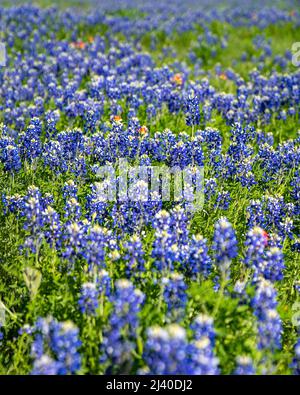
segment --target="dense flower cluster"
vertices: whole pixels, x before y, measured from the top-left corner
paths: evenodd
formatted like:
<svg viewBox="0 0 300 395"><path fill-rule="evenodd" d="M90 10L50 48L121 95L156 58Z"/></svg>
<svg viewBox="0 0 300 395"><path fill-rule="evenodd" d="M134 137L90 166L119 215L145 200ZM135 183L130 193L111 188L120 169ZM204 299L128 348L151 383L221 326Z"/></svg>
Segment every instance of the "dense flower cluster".
<svg viewBox="0 0 300 395"><path fill-rule="evenodd" d="M214 240L213 248L215 252L215 260L221 272L228 276L228 271L230 267L231 261L236 257L238 252L237 245L237 241L234 229L227 219L222 217L215 225Z"/></svg>
<svg viewBox="0 0 300 395"><path fill-rule="evenodd" d="M107 372L112 372L117 371L118 373L125 372L131 369L131 361L130 356L135 347L134 343L136 336L136 332L138 324L138 314L144 299L144 294L139 290L134 288L131 282L127 280L119 280L116 285L116 291L111 300L113 304L113 310L111 315L109 318L109 325L105 331L103 341L101 347L104 353L101 359L101 363L109 362Z"/></svg>
<svg viewBox="0 0 300 395"><path fill-rule="evenodd" d="M257 287L256 293L252 301L252 305L254 309L254 313L257 318L258 324L258 348L273 351L281 347L282 337L282 322L276 309L277 305L277 301L276 299L277 295L276 291L272 285L268 280L260 280Z"/></svg>
<svg viewBox="0 0 300 395"><path fill-rule="evenodd" d="M300 71L295 65L296 51L285 46L297 41L300 19L297 0L268 0L264 2L231 1L159 0L88 0L82 9L28 5L0 7L1 43L5 44L5 67L0 57L0 222L0 373L30 374L222 374L299 373L299 342L294 324L299 297L300 202Z"/></svg>
<svg viewBox="0 0 300 395"><path fill-rule="evenodd" d="M98 306L98 299L99 293L94 283L83 283L82 288L81 295L78 302L81 312L94 314Z"/></svg>
<svg viewBox="0 0 300 395"><path fill-rule="evenodd" d="M179 318L184 315L184 311L187 300L187 295L186 293L187 285L185 284L183 275L173 272L169 277L165 277L162 279L163 289L163 298L167 306L168 313L167 314L173 318Z"/></svg>
<svg viewBox="0 0 300 395"><path fill-rule="evenodd" d="M235 372L236 375L251 375L255 374L255 369L252 362L251 358L250 358L246 356L242 356L237 358L237 366Z"/></svg>
<svg viewBox="0 0 300 395"><path fill-rule="evenodd" d="M218 359L215 357L211 343L208 337L204 336L197 340L189 342L184 328L176 324L170 324L167 328L153 327L148 330L148 334L147 341L145 345L144 358L149 368L149 374L218 374Z"/></svg>
<svg viewBox="0 0 300 395"><path fill-rule="evenodd" d="M78 336L80 332L72 322L58 322L52 318L46 319L39 318L31 331L34 335L34 340L32 344L31 353L34 360L32 374L36 375L51 374L58 374L62 375L75 373L81 368L81 357L79 351L81 344Z"/></svg>
<svg viewBox="0 0 300 395"><path fill-rule="evenodd" d="M291 366L295 375L299 375L300 373L300 341L298 340L297 344L295 346L295 356L294 358Z"/></svg>

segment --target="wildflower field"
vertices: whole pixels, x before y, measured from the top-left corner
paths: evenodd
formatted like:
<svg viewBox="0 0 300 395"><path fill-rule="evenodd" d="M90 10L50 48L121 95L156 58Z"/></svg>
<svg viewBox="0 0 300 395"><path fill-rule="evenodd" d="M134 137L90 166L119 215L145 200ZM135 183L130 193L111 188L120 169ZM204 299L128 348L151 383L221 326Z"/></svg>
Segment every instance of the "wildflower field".
<svg viewBox="0 0 300 395"><path fill-rule="evenodd" d="M298 1L187 1L147 0L50 2L41 0L32 5L2 0L0 11L0 374L58 374L227 374L300 374L300 9Z"/></svg>

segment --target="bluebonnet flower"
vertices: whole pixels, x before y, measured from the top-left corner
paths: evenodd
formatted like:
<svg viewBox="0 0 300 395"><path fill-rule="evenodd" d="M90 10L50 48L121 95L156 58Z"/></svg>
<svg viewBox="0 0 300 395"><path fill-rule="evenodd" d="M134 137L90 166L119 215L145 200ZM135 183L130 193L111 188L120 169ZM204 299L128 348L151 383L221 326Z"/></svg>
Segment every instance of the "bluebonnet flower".
<svg viewBox="0 0 300 395"><path fill-rule="evenodd" d="M96 310L99 305L99 292L97 288L95 283L88 282L83 284L81 290L80 297L78 301L79 308L82 313L93 314L91 315L95 314Z"/></svg>
<svg viewBox="0 0 300 395"><path fill-rule="evenodd" d="M239 143L239 144L241 148L242 144L246 144L250 142L254 139L255 135L255 129L251 126L247 126L243 128L241 124L237 123L235 123L230 131L231 134L230 139L235 142Z"/></svg>
<svg viewBox="0 0 300 395"><path fill-rule="evenodd" d="M298 171L296 171L292 180L291 183L290 183L293 188L291 192L291 197L297 202L299 202L300 198L300 172Z"/></svg>
<svg viewBox="0 0 300 395"><path fill-rule="evenodd" d="M294 215L295 211L295 205L288 203L286 204L282 196L278 197L267 196L263 196L262 201L252 201L247 209L248 219L248 224L250 227L259 226L264 228L269 232L273 232L278 234L281 239L283 244L286 237L293 238L293 234L294 226L293 221L290 217Z"/></svg>
<svg viewBox="0 0 300 395"><path fill-rule="evenodd" d="M161 208L162 203L161 199L156 192L149 192L148 180L138 179L135 176L131 177L129 172L130 182L130 186L126 192L120 188L121 181L119 178L119 196L118 201L114 206L111 213L115 227L126 232L127 233L132 234L140 232L143 227L153 223L153 218Z"/></svg>
<svg viewBox="0 0 300 395"><path fill-rule="evenodd" d="M166 211L162 210L155 216L155 220L153 224L155 231L155 240L153 244L152 256L155 260L155 264L158 269L163 271L169 269L173 269L175 262L179 260L179 248L176 242L175 236L171 227L171 218L170 214Z"/></svg>
<svg viewBox="0 0 300 395"><path fill-rule="evenodd" d="M256 140L258 145L262 145L262 144L266 143L270 146L273 146L274 142L274 137L272 133L266 133L260 130L257 130L256 133Z"/></svg>
<svg viewBox="0 0 300 395"><path fill-rule="evenodd" d="M295 202L295 207L294 212L296 215L300 215L300 172L296 172L292 181L291 180L291 185L293 188L291 192L291 196L293 200L294 199L296 203Z"/></svg>
<svg viewBox="0 0 300 395"><path fill-rule="evenodd" d="M4 213L6 214L9 212L14 213L18 216L19 216L23 215L24 211L25 201L24 197L18 194L12 195L11 196L4 194L2 194L2 201L4 208Z"/></svg>
<svg viewBox="0 0 300 395"><path fill-rule="evenodd" d="M204 337L194 342L189 343L184 328L176 324L171 324L165 328L155 327L149 328L147 332L147 339L144 350L143 358L147 365L150 374L167 374L171 375L182 374L218 374L218 360L215 356L208 337Z"/></svg>
<svg viewBox="0 0 300 395"><path fill-rule="evenodd" d="M259 340L258 347L261 349L268 349L273 350L277 348L281 349L281 341L282 325L281 320L277 311L270 309L265 311L263 320L262 318L258 324L259 336Z"/></svg>
<svg viewBox="0 0 300 395"><path fill-rule="evenodd" d="M254 174L253 170L253 166L254 159L250 157L248 157L242 160L237 167L236 174L236 179L240 182L243 187L247 187L249 190L253 185L257 184Z"/></svg>
<svg viewBox="0 0 300 395"><path fill-rule="evenodd" d="M296 238L292 246L292 251L300 251L300 238Z"/></svg>
<svg viewBox="0 0 300 395"><path fill-rule="evenodd" d="M205 196L206 201L210 201L212 197L216 195L217 191L217 182L215 178L205 179L205 186L204 190Z"/></svg>
<svg viewBox="0 0 300 395"><path fill-rule="evenodd" d="M175 238L175 239L179 246L184 246L188 243L189 237L189 228L188 230L190 215L183 208L178 205L177 205L170 211L171 219L171 227L173 231Z"/></svg>
<svg viewBox="0 0 300 395"><path fill-rule="evenodd" d="M203 105L202 109L203 113L203 117L205 122L206 123L210 121L212 117L212 112L213 108L211 103L208 101Z"/></svg>
<svg viewBox="0 0 300 395"><path fill-rule="evenodd" d="M151 119L155 118L155 117L157 113L157 111L154 105L150 103L147 107L146 111L148 120L150 121Z"/></svg>
<svg viewBox="0 0 300 395"><path fill-rule="evenodd" d="M295 355L292 362L291 367L293 369L293 373L296 375L300 375L300 341L299 338L295 346Z"/></svg>
<svg viewBox="0 0 300 395"><path fill-rule="evenodd" d="M186 363L186 374L205 375L217 375L220 373L218 365L219 365L219 360L215 355L211 341L208 337L203 336L200 339L193 342L188 345L188 359Z"/></svg>
<svg viewBox="0 0 300 395"><path fill-rule="evenodd" d="M107 196L105 192L105 186L100 183L95 183L91 185L91 192L87 197L87 207L89 214L89 218L93 218L101 224L103 221L105 217L107 210L108 203L107 202Z"/></svg>
<svg viewBox="0 0 300 395"><path fill-rule="evenodd" d="M55 133L56 135L56 125L60 118L60 115L59 110L55 110L53 111L47 111L45 115L45 125L46 133L47 137L52 137Z"/></svg>
<svg viewBox="0 0 300 395"><path fill-rule="evenodd" d="M200 166L203 166L203 161L201 145L197 144L194 139L193 144L191 148L189 142L187 143L180 139L179 141L175 142L175 144L169 147L168 154L169 157L167 163L172 167L178 166L182 169L191 164L193 158L195 163L200 162Z"/></svg>
<svg viewBox="0 0 300 395"><path fill-rule="evenodd" d="M33 368L31 372L31 375L58 375L61 367L61 364L53 359L47 355L42 355L42 356L34 361Z"/></svg>
<svg viewBox="0 0 300 395"><path fill-rule="evenodd" d="M124 260L126 265L126 273L134 275L135 273L140 272L145 270L145 266L144 268L145 263L143 247L142 243L138 235L133 235L129 240L124 243L125 253L123 257Z"/></svg>
<svg viewBox="0 0 300 395"><path fill-rule="evenodd" d="M261 265L261 274L267 279L273 282L276 281L282 280L283 276L283 271L285 267L283 255L283 253L281 249L277 247L272 247L266 252L265 257Z"/></svg>
<svg viewBox="0 0 300 395"><path fill-rule="evenodd" d="M65 212L64 216L67 220L67 224L68 223L79 221L79 220L81 216L81 207L79 203L76 199L77 198L70 198L66 203L65 208Z"/></svg>
<svg viewBox="0 0 300 395"><path fill-rule="evenodd" d="M79 330L72 322L68 321L60 323L54 321L51 326L50 345L51 350L55 356L58 361L62 365L59 370L58 374L73 374L79 370L81 366L81 357L79 351L81 345L81 341L79 339Z"/></svg>
<svg viewBox="0 0 300 395"><path fill-rule="evenodd" d="M0 139L0 160L4 165L4 169L12 173L17 172L21 169L22 165L19 151L18 147L14 144L12 143L3 145Z"/></svg>
<svg viewBox="0 0 300 395"><path fill-rule="evenodd" d="M273 179L276 174L280 169L282 162L280 155L273 147L266 143L258 147L260 148L259 149L258 156L260 159L260 165L261 167L264 171L263 176L263 180L265 181L269 181Z"/></svg>
<svg viewBox="0 0 300 395"><path fill-rule="evenodd" d="M235 232L232 226L226 218L222 217L215 223L214 232L213 245L214 255L217 266L221 272L227 275L230 268L230 264L233 259L237 256L238 252L238 248L236 236Z"/></svg>
<svg viewBox="0 0 300 395"><path fill-rule="evenodd" d="M28 248L34 253L36 252L40 245L43 234L42 230L44 223L44 218L43 214L44 208L42 203L41 194L37 187L32 186L28 188L28 194L25 198L25 203L23 209L22 216L25 216L24 228L29 234L26 238L24 245L24 248Z"/></svg>
<svg viewBox="0 0 300 395"><path fill-rule="evenodd" d="M216 208L223 210L228 210L231 200L230 194L228 191L222 190L218 192L216 202L214 206Z"/></svg>
<svg viewBox="0 0 300 395"><path fill-rule="evenodd" d="M269 238L267 233L262 229L256 226L247 233L247 237L245 242L245 246L246 250L244 261L247 266L254 269L254 277L256 278L261 272L261 267L264 257L265 249L268 243Z"/></svg>
<svg viewBox="0 0 300 395"><path fill-rule="evenodd" d="M202 274L205 278L210 274L212 266L212 260L208 252L207 240L203 236L199 235L193 235L190 241L188 248L187 258L184 264L184 269L187 275L193 278L195 278L198 274Z"/></svg>
<svg viewBox="0 0 300 395"><path fill-rule="evenodd" d="M86 231L84 226L79 223L75 222L67 225L63 235L63 247L62 256L66 259L73 265L77 259L81 257L83 253L86 243Z"/></svg>
<svg viewBox="0 0 300 395"><path fill-rule="evenodd" d="M74 181L72 180L68 180L64 185L62 190L64 199L67 200L73 198L77 199L77 195L78 189Z"/></svg>
<svg viewBox="0 0 300 395"><path fill-rule="evenodd" d="M30 124L25 132L20 133L19 143L21 155L22 158L26 159L30 162L32 162L35 158L39 157L42 152L42 146L40 138L40 132L39 127L36 127L36 125Z"/></svg>
<svg viewBox="0 0 300 395"><path fill-rule="evenodd" d="M277 226L278 236L280 236L283 241L284 241L286 237L289 237L291 239L295 238L294 237L293 234L294 227L295 229L294 224L292 219L288 217L287 217L283 219L282 220Z"/></svg>
<svg viewBox="0 0 300 395"><path fill-rule="evenodd" d="M63 151L63 147L61 143L55 140L50 140L44 145L43 152L42 157L43 155L43 160L45 165L50 167L51 170L56 171L57 174L62 173L67 171L68 169L68 165Z"/></svg>
<svg viewBox="0 0 300 395"><path fill-rule="evenodd" d="M167 306L167 316L168 316L174 319L180 319L184 314L185 307L187 302L187 285L185 284L183 275L176 273L171 273L169 277L162 278L163 294L163 298Z"/></svg>
<svg viewBox="0 0 300 395"><path fill-rule="evenodd" d="M31 354L34 359L32 374L60 374L58 375L72 374L76 373L81 367L81 357L79 351L81 344L79 337L79 330L71 321L59 322L50 317L46 319L39 318L32 329L34 340L31 349Z"/></svg>
<svg viewBox="0 0 300 395"><path fill-rule="evenodd" d="M103 269L98 272L96 280L97 286L98 291L101 296L107 296L107 297L111 296L111 279L107 271Z"/></svg>
<svg viewBox="0 0 300 395"><path fill-rule="evenodd" d="M89 265L89 269L90 271L97 267L105 267L105 261L106 247L111 247L110 244L113 240L112 232L105 228L98 225L93 225L95 226L90 227L88 233L85 238L85 244L83 252L83 256L87 261Z"/></svg>
<svg viewBox="0 0 300 395"><path fill-rule="evenodd" d="M131 368L131 351L135 349L135 345L136 331L139 323L138 314L144 299L144 294L139 290L134 288L133 284L129 281L124 279L116 282L115 294L111 298L113 309L109 319L108 327L105 329L101 347L102 355L99 361L108 365L107 372L121 371L129 369Z"/></svg>
<svg viewBox="0 0 300 395"><path fill-rule="evenodd" d="M172 324L165 329L158 327L152 327L147 330L147 338L144 349L143 358L149 369L150 374L184 374L186 368L187 348L187 344L186 333L184 329L178 325Z"/></svg>
<svg viewBox="0 0 300 395"><path fill-rule="evenodd" d="M184 107L185 109L186 119L186 123L188 126L199 125L201 117L200 118L199 99L195 92L191 91L185 99Z"/></svg>
<svg viewBox="0 0 300 395"><path fill-rule="evenodd" d="M29 124L28 129L35 130L35 133L39 136L41 135L42 131L42 123L38 117L33 117L30 122L30 126Z"/></svg>
<svg viewBox="0 0 300 395"><path fill-rule="evenodd" d="M264 212L266 224L267 229L272 229L276 231L285 217L285 204L284 200L282 196L277 197L269 196L263 196L262 200L264 207Z"/></svg>
<svg viewBox="0 0 300 395"><path fill-rule="evenodd" d="M41 197L41 203L44 209L45 207L45 209L49 206L50 206L54 204L54 198L52 194L50 193L46 193L42 196Z"/></svg>
<svg viewBox="0 0 300 395"><path fill-rule="evenodd" d="M69 130L61 132L56 137L62 148L63 153L65 158L67 158L69 162L73 159L74 161L78 155L84 152L84 138L83 133L80 129L76 128L78 129Z"/></svg>
<svg viewBox="0 0 300 395"><path fill-rule="evenodd" d="M103 106L101 105L100 105L95 106L94 104L93 108L86 109L83 116L85 123L86 128L91 130L94 131L96 130L96 125L99 120L101 115L102 115L103 110Z"/></svg>
<svg viewBox="0 0 300 395"><path fill-rule="evenodd" d="M191 329L193 330L193 336L196 340L200 340L203 336L209 339L212 346L213 348L215 344L215 339L216 335L214 327L213 320L211 317L204 314L200 314L196 316L191 325Z"/></svg>
<svg viewBox="0 0 300 395"><path fill-rule="evenodd" d="M62 229L60 218L58 213L50 206L49 206L44 210L43 215L43 225L44 235L46 240L52 248L53 247L55 246L58 247L60 246L60 240Z"/></svg>
<svg viewBox="0 0 300 395"><path fill-rule="evenodd" d="M181 93L176 90L175 89L170 92L170 95L168 99L168 108L171 114L172 113L178 114L182 106L182 99L180 94Z"/></svg>
<svg viewBox="0 0 300 395"><path fill-rule="evenodd" d="M247 208L247 223L248 227L252 228L256 226L260 227L264 227L265 223L263 205L261 201L259 200L251 200L249 205Z"/></svg>
<svg viewBox="0 0 300 395"><path fill-rule="evenodd" d="M219 176L221 171L223 167L222 150L222 138L221 134L218 130L211 128L206 128L205 130L200 132L200 136L204 144L206 145L207 149L208 161L208 165L212 167L213 173L215 176Z"/></svg>
<svg viewBox="0 0 300 395"><path fill-rule="evenodd" d="M253 362L251 358L247 356L239 356L241 357L237 357L237 364L236 368L234 372L235 375L254 375L255 373L255 369L253 365Z"/></svg>
<svg viewBox="0 0 300 395"><path fill-rule="evenodd" d="M24 334L28 334L31 335L34 331L34 327L33 327L28 324L23 325L18 331L19 336L20 335Z"/></svg>
<svg viewBox="0 0 300 395"><path fill-rule="evenodd" d="M87 172L87 166L86 159L84 155L79 155L75 157L71 167L70 166L70 171L77 177L83 177Z"/></svg>
<svg viewBox="0 0 300 395"><path fill-rule="evenodd" d="M258 283L255 295L251 302L252 308L253 306L255 316L257 317L258 333L258 349L269 350L272 352L281 347L282 323L279 315L276 309L277 305L277 292L270 281L262 279Z"/></svg>
<svg viewBox="0 0 300 395"><path fill-rule="evenodd" d="M234 285L233 293L233 297L238 297L240 301L240 303L244 302L248 302L249 297L248 296L246 292L247 280L242 278L240 279L238 279Z"/></svg>

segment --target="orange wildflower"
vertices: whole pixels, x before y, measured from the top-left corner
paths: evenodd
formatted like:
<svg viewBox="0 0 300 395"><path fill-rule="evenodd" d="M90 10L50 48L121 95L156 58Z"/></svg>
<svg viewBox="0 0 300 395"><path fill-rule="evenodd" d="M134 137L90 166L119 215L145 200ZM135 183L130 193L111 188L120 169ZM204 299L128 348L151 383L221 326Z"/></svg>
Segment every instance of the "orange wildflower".
<svg viewBox="0 0 300 395"><path fill-rule="evenodd" d="M265 242L265 245L268 245L268 240L269 242L270 238L269 234L265 231L263 229L262 234L265 240L264 244Z"/></svg>
<svg viewBox="0 0 300 395"><path fill-rule="evenodd" d="M84 49L85 47L85 43L82 41L78 41L76 42L72 42L71 45L72 47L80 49Z"/></svg>
<svg viewBox="0 0 300 395"><path fill-rule="evenodd" d="M141 126L139 130L139 133L142 135L146 135L148 132L148 128L145 126Z"/></svg>
<svg viewBox="0 0 300 395"><path fill-rule="evenodd" d="M183 83L182 75L180 73L176 73L172 78L171 81L177 84L178 85L182 85Z"/></svg>
<svg viewBox="0 0 300 395"><path fill-rule="evenodd" d="M122 122L122 120L121 116L117 115L115 115L114 117L113 115L113 120L116 122Z"/></svg>

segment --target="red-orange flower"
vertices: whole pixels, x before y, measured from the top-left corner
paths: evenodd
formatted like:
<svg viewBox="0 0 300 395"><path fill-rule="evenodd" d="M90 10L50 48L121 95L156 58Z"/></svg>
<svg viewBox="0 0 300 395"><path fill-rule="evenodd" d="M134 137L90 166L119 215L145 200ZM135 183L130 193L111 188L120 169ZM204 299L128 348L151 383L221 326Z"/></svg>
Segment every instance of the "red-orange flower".
<svg viewBox="0 0 300 395"><path fill-rule="evenodd" d="M148 132L148 128L145 126L141 126L139 130L139 133L142 135L146 135Z"/></svg>
<svg viewBox="0 0 300 395"><path fill-rule="evenodd" d="M219 78L223 80L227 80L227 78L226 74L222 73L219 75Z"/></svg>
<svg viewBox="0 0 300 395"><path fill-rule="evenodd" d="M85 47L85 43L82 41L78 41L76 42L72 42L71 45L72 47L80 49L84 49Z"/></svg>
<svg viewBox="0 0 300 395"><path fill-rule="evenodd" d="M263 236L265 241L264 242L265 246L267 246L270 239L270 237L268 233L264 230L263 229L262 234Z"/></svg>
<svg viewBox="0 0 300 395"><path fill-rule="evenodd" d="M117 115L115 115L114 117L113 115L113 120L116 122L122 122L122 120L121 116Z"/></svg>
<svg viewBox="0 0 300 395"><path fill-rule="evenodd" d="M178 85L182 85L183 83L182 75L180 73L176 73L171 79L171 81Z"/></svg>

